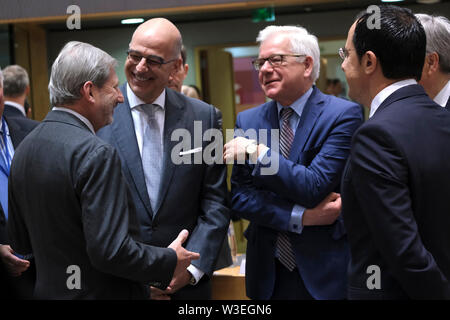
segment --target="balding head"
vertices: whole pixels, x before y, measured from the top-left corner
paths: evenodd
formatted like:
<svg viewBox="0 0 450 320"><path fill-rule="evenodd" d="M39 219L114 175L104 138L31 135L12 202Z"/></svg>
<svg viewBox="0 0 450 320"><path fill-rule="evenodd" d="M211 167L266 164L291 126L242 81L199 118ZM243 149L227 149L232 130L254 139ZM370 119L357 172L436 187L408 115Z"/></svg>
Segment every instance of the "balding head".
<svg viewBox="0 0 450 320"><path fill-rule="evenodd" d="M135 31L129 45L129 54L125 66L125 72L128 83L133 92L141 99L147 103L151 103L161 94L163 90L168 84L169 78L179 67L181 63L180 55L182 44L181 34L174 24L168 20L163 18L155 18L147 21L139 26Z"/></svg>

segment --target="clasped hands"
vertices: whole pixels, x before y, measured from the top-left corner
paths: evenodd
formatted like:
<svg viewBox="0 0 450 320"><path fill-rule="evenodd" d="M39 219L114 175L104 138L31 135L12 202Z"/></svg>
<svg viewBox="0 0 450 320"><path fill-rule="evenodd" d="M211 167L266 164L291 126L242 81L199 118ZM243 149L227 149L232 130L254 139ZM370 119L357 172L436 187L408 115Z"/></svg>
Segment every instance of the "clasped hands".
<svg viewBox="0 0 450 320"><path fill-rule="evenodd" d="M304 226L323 225L329 225L335 222L340 214L342 206L340 194L332 192L325 198L314 208L305 210L303 215L302 222ZM255 141L240 137L236 137L224 145L224 149L223 158L225 163L229 164L236 160L242 160L246 158L247 147ZM257 144L257 153L256 151L249 160L255 163L259 156L267 151L268 147L262 144Z"/></svg>
<svg viewBox="0 0 450 320"><path fill-rule="evenodd" d="M168 287L164 290L162 290L152 286L150 286L150 298L154 300L171 300L169 295L174 293L189 283L191 276L187 268L191 263L192 260L196 260L200 258L200 254L186 250L182 245L188 237L189 233L187 230L182 230L177 237L168 247L176 251L177 257L177 262L175 270L171 281Z"/></svg>

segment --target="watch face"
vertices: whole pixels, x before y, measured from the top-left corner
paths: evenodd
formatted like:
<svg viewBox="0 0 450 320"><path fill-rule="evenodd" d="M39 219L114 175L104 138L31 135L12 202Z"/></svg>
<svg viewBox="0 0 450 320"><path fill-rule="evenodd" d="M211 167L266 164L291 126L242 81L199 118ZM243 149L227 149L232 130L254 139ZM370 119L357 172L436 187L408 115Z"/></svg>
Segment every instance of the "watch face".
<svg viewBox="0 0 450 320"><path fill-rule="evenodd" d="M257 145L255 143L251 143L251 144L247 146L246 151L248 154L252 154L256 152L257 150Z"/></svg>

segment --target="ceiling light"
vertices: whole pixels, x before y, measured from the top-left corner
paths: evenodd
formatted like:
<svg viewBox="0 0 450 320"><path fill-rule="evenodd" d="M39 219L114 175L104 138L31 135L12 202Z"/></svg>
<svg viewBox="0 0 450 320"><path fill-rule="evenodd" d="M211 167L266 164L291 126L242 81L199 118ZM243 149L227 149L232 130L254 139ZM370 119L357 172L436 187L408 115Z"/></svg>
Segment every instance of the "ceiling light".
<svg viewBox="0 0 450 320"><path fill-rule="evenodd" d="M136 24L144 22L144 19L142 18L132 18L128 19L125 19L121 20L121 24Z"/></svg>
<svg viewBox="0 0 450 320"><path fill-rule="evenodd" d="M386 3L395 2L401 2L405 0L380 0L383 2L388 2Z"/></svg>

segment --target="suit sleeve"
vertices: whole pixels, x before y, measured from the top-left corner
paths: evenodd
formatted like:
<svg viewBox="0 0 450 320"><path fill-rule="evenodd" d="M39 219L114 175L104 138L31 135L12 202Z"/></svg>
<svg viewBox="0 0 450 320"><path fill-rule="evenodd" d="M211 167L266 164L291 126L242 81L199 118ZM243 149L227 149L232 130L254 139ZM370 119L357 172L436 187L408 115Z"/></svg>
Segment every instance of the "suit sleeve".
<svg viewBox="0 0 450 320"><path fill-rule="evenodd" d="M255 179L255 183L268 190L281 195L293 202L307 208L312 208L319 204L323 199L339 185L344 166L350 152L351 140L353 134L362 122L360 107L355 104L341 113L317 155L315 155L309 166L302 165L285 158L280 154L270 149L268 157L272 161L278 161L278 171L274 174L268 175L261 172L262 168L273 165L270 163L265 165L258 163L253 173Z"/></svg>
<svg viewBox="0 0 450 320"><path fill-rule="evenodd" d="M227 173L225 164L215 164L209 165L205 164L205 172L202 182L202 191L200 197L200 207L201 211L197 219L197 224L188 241L186 247L188 250L200 253L200 259L191 261L191 263L206 274L210 276L214 270L215 265L222 245L227 232L230 220L230 212L227 199L228 194L226 179ZM212 106L210 114L210 127L221 130L219 123L218 114ZM211 143L221 143L221 141L214 141Z"/></svg>
<svg viewBox="0 0 450 320"><path fill-rule="evenodd" d="M412 207L412 201L408 184L408 165L400 146L396 145L395 140L386 132L372 125L366 127L355 136L352 152L351 163L353 187L364 217L370 230L370 234L378 250L407 294L414 299L437 299L448 298L450 293L448 281L437 265L433 257L424 246L421 240ZM417 283L421 283L419 292Z"/></svg>
<svg viewBox="0 0 450 320"><path fill-rule="evenodd" d="M288 230L292 209L295 203L279 196L276 192L257 187L254 182L255 177L252 174L255 165L248 164L234 164L231 179L231 203L233 212L243 218L263 226L275 229L279 231L284 231ZM241 120L239 114L236 123L236 129L241 129Z"/></svg>
<svg viewBox="0 0 450 320"><path fill-rule="evenodd" d="M132 280L151 283L164 288L170 283L177 261L175 250L167 248L160 248L147 245L135 241L130 234L130 215L135 213L130 210L129 201L127 193L127 185L121 173L120 160L114 149L109 146L103 146L91 152L78 171L78 176L75 186L80 199L82 214L82 222L86 240L87 252L93 266L104 272Z"/></svg>

